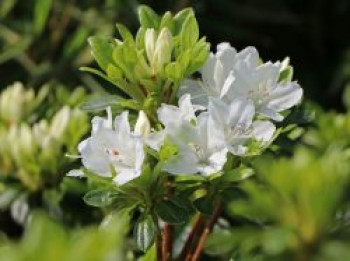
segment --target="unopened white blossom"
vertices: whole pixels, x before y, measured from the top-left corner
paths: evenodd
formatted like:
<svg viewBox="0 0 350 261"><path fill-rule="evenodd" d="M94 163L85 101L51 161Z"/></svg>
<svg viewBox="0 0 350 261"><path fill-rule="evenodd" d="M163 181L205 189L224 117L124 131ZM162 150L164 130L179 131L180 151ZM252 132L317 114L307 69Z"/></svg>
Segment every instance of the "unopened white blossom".
<svg viewBox="0 0 350 261"><path fill-rule="evenodd" d="M171 61L171 56L173 48L173 38L169 29L165 27L158 33L152 28L148 28L145 33L145 44L146 54L151 67L153 69L153 73L156 73L162 70L164 65Z"/></svg>

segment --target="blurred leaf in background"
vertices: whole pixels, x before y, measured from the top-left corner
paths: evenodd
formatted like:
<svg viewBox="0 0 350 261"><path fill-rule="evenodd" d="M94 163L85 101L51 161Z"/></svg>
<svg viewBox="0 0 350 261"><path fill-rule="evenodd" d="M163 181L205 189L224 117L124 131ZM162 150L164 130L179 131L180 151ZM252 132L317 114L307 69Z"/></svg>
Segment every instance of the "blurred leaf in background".
<svg viewBox="0 0 350 261"><path fill-rule="evenodd" d="M83 229L68 230L51 220L46 216L41 213L35 213L31 218L26 232L23 238L18 242L11 242L6 240L0 241L0 259L8 261L59 261L63 260L70 261L91 261L126 260L126 254L124 251L124 238L128 229L128 221L126 216L120 215L111 215L106 217L100 227L87 227Z"/></svg>

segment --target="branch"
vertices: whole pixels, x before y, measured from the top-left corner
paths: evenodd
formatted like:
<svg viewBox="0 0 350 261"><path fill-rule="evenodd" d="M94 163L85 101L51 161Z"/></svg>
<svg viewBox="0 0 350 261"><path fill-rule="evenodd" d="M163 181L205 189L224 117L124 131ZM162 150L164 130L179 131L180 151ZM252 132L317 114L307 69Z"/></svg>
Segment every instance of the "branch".
<svg viewBox="0 0 350 261"><path fill-rule="evenodd" d="M220 200L220 202L218 202L211 216L206 225L200 238L196 249L191 261L198 261L202 253L203 248L206 240L209 235L211 232L221 213L223 209L223 204Z"/></svg>
<svg viewBox="0 0 350 261"><path fill-rule="evenodd" d="M162 253L162 260L164 261L168 261L172 260L172 253L173 235L174 227L171 225L167 223L164 226L163 230Z"/></svg>
<svg viewBox="0 0 350 261"><path fill-rule="evenodd" d="M193 252L193 245L195 246L196 241L198 232L200 231L204 223L202 215L199 215L194 224L187 238L181 251L181 253L179 257L179 260L189 260L189 257L192 256Z"/></svg>

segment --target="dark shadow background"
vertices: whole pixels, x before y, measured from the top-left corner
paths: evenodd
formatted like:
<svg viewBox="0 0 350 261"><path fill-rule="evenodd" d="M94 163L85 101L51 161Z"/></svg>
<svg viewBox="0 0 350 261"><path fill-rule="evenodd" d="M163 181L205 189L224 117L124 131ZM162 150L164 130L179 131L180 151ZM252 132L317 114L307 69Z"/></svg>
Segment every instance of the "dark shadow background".
<svg viewBox="0 0 350 261"><path fill-rule="evenodd" d="M41 33L33 33L35 25L35 0L17 1L2 0L0 4L0 69L1 89L15 80L20 80L32 86L38 86L45 82L55 80L64 83L69 89L79 84L95 90L106 84L78 71L79 66L92 63L86 40L89 35L98 34L115 34L114 25L116 21L126 24L135 32L138 26L136 8L140 3L149 5L159 13L169 10L174 12L191 5L196 12L202 34L207 36L214 50L216 44L222 41L228 41L239 50L249 45L256 46L264 60L280 60L289 55L295 71L295 79L299 80L305 91L306 97L318 103L326 109L343 110L341 99L342 91L350 82L350 0L209 0L185 1L155 0L151 1L119 0L92 1L84 0L56 0L52 2L47 21ZM4 11L5 2L16 2L13 6Z"/></svg>

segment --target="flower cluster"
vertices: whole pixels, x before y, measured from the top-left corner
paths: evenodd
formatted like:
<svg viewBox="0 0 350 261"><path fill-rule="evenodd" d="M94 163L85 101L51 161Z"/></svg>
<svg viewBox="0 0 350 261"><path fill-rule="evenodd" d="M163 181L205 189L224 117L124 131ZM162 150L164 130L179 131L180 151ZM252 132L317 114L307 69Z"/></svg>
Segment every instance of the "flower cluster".
<svg viewBox="0 0 350 261"><path fill-rule="evenodd" d="M111 109L109 107L107 120L96 116L92 121L92 132L90 137L80 143L79 149L84 167L100 176L111 177L117 184L121 185L141 175L143 163L147 160L145 147L159 153L167 146L172 146L177 149L162 162L162 170L173 175L199 174L209 176L220 172L227 161L228 155L243 156L260 154L272 141L276 132L276 127L272 121L282 121L284 117L282 112L299 103L302 97L302 88L285 73L291 68L287 61L273 63L269 62L262 63L256 48L250 47L238 52L226 42L218 45L216 54L211 53L201 70L201 80L188 79L184 80L178 93L179 97L178 106L163 103L157 110L157 121L161 123L161 129L151 129L151 124L144 112L140 111L133 131L128 120L128 111L124 111L116 117L113 125ZM148 58L153 66L159 66L165 58L157 52L158 46L163 43L162 38L167 38L167 31L162 31L158 37L150 28L146 33L147 41L154 43L146 49Z"/></svg>

